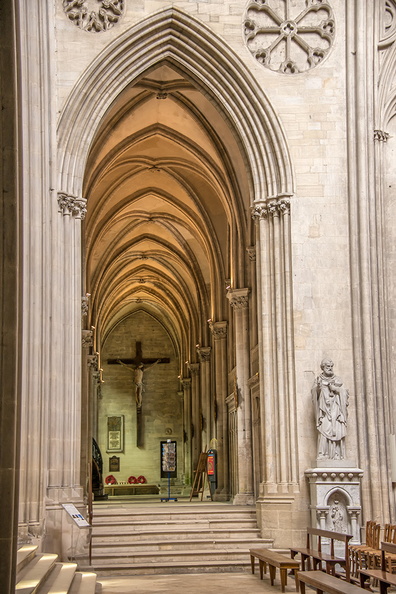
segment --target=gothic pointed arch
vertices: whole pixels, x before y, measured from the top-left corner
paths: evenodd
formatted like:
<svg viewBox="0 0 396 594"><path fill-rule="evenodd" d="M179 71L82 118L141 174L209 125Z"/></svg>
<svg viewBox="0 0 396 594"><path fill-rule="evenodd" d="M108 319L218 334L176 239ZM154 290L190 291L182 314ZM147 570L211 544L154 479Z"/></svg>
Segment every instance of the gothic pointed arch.
<svg viewBox="0 0 396 594"><path fill-rule="evenodd" d="M59 187L66 195L81 196L85 165L92 141L106 111L115 99L125 87L161 61L168 61L185 73L218 105L233 124L245 153L251 181L251 202L281 195L291 195L293 191L293 178L288 149L281 125L269 101L235 53L204 24L178 9L169 8L159 12L137 24L109 45L90 66L73 89L63 109L58 125L59 151Z"/></svg>

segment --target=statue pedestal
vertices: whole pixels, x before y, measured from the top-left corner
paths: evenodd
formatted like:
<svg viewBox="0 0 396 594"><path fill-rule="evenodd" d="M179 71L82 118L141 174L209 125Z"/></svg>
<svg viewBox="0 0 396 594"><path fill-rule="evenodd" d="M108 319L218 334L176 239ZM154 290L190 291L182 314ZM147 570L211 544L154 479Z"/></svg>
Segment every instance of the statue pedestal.
<svg viewBox="0 0 396 594"><path fill-rule="evenodd" d="M311 519L312 527L350 534L353 536L351 543L360 544L361 487L361 479L364 472L348 460L317 460L317 467L305 470L305 474L310 485Z"/></svg>

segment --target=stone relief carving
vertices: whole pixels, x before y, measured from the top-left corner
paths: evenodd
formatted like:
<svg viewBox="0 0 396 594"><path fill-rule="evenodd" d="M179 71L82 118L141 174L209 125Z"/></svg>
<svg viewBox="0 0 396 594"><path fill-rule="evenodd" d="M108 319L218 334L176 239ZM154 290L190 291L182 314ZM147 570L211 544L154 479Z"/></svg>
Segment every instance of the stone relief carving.
<svg viewBox="0 0 396 594"><path fill-rule="evenodd" d="M349 396L349 392L345 388L341 379L335 375L333 370L334 364L330 359L324 359L321 364L322 373L316 379L312 387L311 392L316 414L316 425L318 432L318 450L317 459L324 459L340 460L345 458L345 438L347 426L347 411Z"/></svg>
<svg viewBox="0 0 396 594"><path fill-rule="evenodd" d="M374 130L374 140L385 142L389 139L390 135L390 134L384 131L380 130Z"/></svg>
<svg viewBox="0 0 396 594"><path fill-rule="evenodd" d="M210 330L215 340L225 339L227 336L227 322L225 321L218 322L214 322L211 320L208 322Z"/></svg>
<svg viewBox="0 0 396 594"><path fill-rule="evenodd" d="M88 348L92 346L93 346L93 331L91 330L84 330L83 328L82 333L82 344L83 348Z"/></svg>
<svg viewBox="0 0 396 594"><path fill-rule="evenodd" d="M197 352L199 357L199 361L202 362L206 362L210 361L211 355L211 347L197 347Z"/></svg>
<svg viewBox="0 0 396 594"><path fill-rule="evenodd" d="M99 0L99 8L98 5L98 0L63 0L63 8L66 15L76 26L85 31L90 32L99 32L106 31L118 23L124 12L125 0Z"/></svg>
<svg viewBox="0 0 396 594"><path fill-rule="evenodd" d="M57 211L65 216L73 216L74 218L84 220L87 210L86 208L87 200L83 198L79 198L72 196L62 192L58 192L58 204L59 210Z"/></svg>
<svg viewBox="0 0 396 594"><path fill-rule="evenodd" d="M255 202L251 208L251 215L254 220L266 219L270 214L272 217L282 215L290 215L291 201L289 196L280 196L282 197L273 198L265 200L259 202Z"/></svg>
<svg viewBox="0 0 396 594"><path fill-rule="evenodd" d="M325 0L254 0L249 2L245 13L244 32L246 45L255 58L266 67L273 71L286 74L294 74L306 71L316 66L327 56L334 41L335 29L333 14L330 4Z"/></svg>

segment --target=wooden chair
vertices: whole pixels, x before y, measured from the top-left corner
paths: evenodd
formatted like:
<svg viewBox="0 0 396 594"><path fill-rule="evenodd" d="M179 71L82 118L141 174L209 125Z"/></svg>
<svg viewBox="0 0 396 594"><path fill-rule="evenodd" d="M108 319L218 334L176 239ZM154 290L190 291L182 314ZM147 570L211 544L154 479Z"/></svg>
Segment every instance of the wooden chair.
<svg viewBox="0 0 396 594"><path fill-rule="evenodd" d="M386 524L384 528L384 533L383 542L392 544L396 544L396 525ZM369 553L369 568L374 569L380 568L381 566L382 553L380 549L373 551ZM387 566L386 571L394 574L396 567L396 555L388 552L385 556Z"/></svg>
<svg viewBox="0 0 396 594"><path fill-rule="evenodd" d="M358 545L353 544L349 545L349 552L351 564L351 572L354 577L358 577L360 568L368 568L370 562L369 553L379 550L380 534L381 526L374 521L370 520L366 522L366 543Z"/></svg>

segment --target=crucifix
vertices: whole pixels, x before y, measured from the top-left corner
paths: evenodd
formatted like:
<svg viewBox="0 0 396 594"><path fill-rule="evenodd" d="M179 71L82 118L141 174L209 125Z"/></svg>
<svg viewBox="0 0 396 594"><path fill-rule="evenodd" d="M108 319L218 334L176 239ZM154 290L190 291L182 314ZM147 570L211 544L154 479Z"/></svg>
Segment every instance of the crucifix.
<svg viewBox="0 0 396 594"><path fill-rule="evenodd" d="M136 355L134 358L122 359L108 359L107 363L111 365L116 364L122 365L132 372L135 390L136 404L137 440L137 447L143 447L143 435L142 412L142 405L144 386L143 377L146 372L155 365L161 363L170 363L170 358L159 358L155 359L151 358L144 358L142 352L142 345L140 341L136 341ZM133 368L129 366L133 364Z"/></svg>

